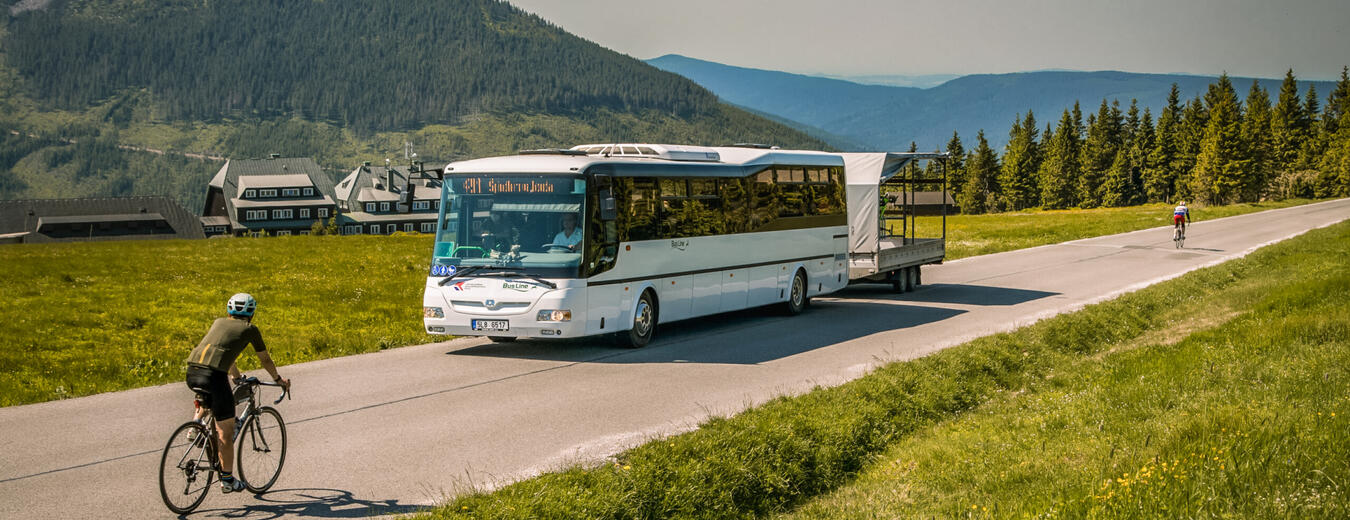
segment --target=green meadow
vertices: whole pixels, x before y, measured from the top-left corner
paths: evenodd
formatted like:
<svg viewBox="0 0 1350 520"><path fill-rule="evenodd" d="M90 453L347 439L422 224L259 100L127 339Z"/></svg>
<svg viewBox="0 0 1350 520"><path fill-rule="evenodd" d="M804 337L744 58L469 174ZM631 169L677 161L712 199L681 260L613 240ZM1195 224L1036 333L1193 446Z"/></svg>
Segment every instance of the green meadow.
<svg viewBox="0 0 1350 520"><path fill-rule="evenodd" d="M1250 255L1008 333L989 336L916 360L889 364L844 385L778 399L734 416L711 419L694 431L646 443L599 465L573 467L486 492L465 494L425 514L421 518L740 518L769 516L787 519L920 518L1346 518L1350 513L1346 482L1350 482L1350 392L1350 223L1343 223L1258 250Z"/></svg>
<svg viewBox="0 0 1350 520"><path fill-rule="evenodd" d="M949 216L947 220L947 259L953 259L988 254L1084 238L1114 234L1162 226L1171 226L1172 204L1147 204L1136 206L1113 208L1050 210L1030 210L990 214ZM1201 221L1306 204L1316 201L1305 199L1288 199L1281 201L1271 201L1220 206L1190 206L1193 221ZM941 217L920 217L916 225L919 236L941 236ZM1161 240L1170 240L1171 230L1163 232Z"/></svg>
<svg viewBox="0 0 1350 520"><path fill-rule="evenodd" d="M182 377L184 357L223 310L223 302L234 292L248 292L258 297L261 309L255 321L261 327L275 359L283 365L436 341L443 338L422 333L420 302L431 246L430 236L309 236L191 241L141 241L0 245L0 285L8 296L0 304L5 320L0 321L0 406L39 402L171 382ZM1025 212L949 217L948 259L1165 225L1170 207L1152 205L1129 208ZM1311 202L1289 201L1195 209L1195 218L1203 220ZM919 222L921 233L941 222L927 217ZM244 355L245 368L255 360Z"/></svg>
<svg viewBox="0 0 1350 520"><path fill-rule="evenodd" d="M275 360L282 365L436 341L422 331L421 299L431 247L430 236L341 237L299 236L260 239L219 239L188 241L131 241L0 246L0 287L4 287L3 316L0 326L0 405L25 404L176 381L182 379L186 357L216 318L224 315L224 302L235 292L250 292L260 301L256 321ZM244 368L257 361L253 356L242 356Z"/></svg>

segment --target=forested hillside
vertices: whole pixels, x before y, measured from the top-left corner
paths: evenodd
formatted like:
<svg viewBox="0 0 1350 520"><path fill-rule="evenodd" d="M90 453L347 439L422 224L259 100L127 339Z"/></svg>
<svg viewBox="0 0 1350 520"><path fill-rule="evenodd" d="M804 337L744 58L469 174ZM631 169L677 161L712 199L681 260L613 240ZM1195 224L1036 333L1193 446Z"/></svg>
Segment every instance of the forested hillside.
<svg viewBox="0 0 1350 520"><path fill-rule="evenodd" d="M1205 93L1215 77L1173 74L1145 74L1110 71L1047 71L1004 74L979 74L960 77L931 88L919 88L863 85L846 81L772 71L735 67L671 54L648 61L655 66L681 74L708 88L727 102L777 116L861 143L869 149L903 150L913 141L927 151L945 142L954 130L970 137L983 128L993 148L1000 149L1008 142L1001 130L1009 119L1030 110L1037 114L1055 114L1079 101L1092 104L1103 98L1127 103L1136 98L1141 108L1152 108L1155 114L1163 108L1171 85L1176 84L1183 99ZM1304 89L1314 85L1319 92L1328 93L1332 82L1303 82ZM1261 79L1261 86L1267 90L1278 89L1280 79ZM1245 88L1252 78L1231 78ZM1328 75L1336 71L1318 71Z"/></svg>
<svg viewBox="0 0 1350 520"><path fill-rule="evenodd" d="M979 213L1032 208L1115 207L1151 202L1196 201L1213 205L1297 197L1350 197L1350 71L1344 69L1325 100L1311 86L1304 96L1291 70L1272 93L1253 80L1244 95L1225 74L1187 102L1174 84L1156 120L1151 111L1133 102L1125 109L1119 101L1102 99L1096 110L1076 104L1055 118L1039 121L1032 110L1013 117L1001 155L989 142L984 131L979 131L969 152L958 134L953 134L944 149L957 157L950 178L956 200L964 213Z"/></svg>
<svg viewBox="0 0 1350 520"><path fill-rule="evenodd" d="M310 0L209 2L198 0L75 0L44 2L7 0L0 33L0 132L0 196L11 198L57 194L169 194L192 205L199 203L204 181L220 163L180 157L179 151L229 157L260 157L272 152L313 157L336 174L365 161L391 157L410 140L424 160L437 161L588 141L661 140L708 144L750 140L797 147L821 147L825 144L789 128L719 103L714 95L691 81L587 42L506 3L492 0L411 0L393 4L368 0L329 2ZM179 176L147 182L145 170L178 170ZM150 148L165 154L134 151L126 148Z"/></svg>

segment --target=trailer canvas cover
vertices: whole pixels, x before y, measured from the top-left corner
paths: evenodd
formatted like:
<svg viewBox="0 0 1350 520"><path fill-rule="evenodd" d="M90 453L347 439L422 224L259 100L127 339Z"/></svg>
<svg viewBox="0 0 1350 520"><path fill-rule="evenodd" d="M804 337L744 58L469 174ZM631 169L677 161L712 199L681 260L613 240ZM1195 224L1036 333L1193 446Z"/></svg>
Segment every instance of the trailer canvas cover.
<svg viewBox="0 0 1350 520"><path fill-rule="evenodd" d="M878 251L879 230L880 184L891 178L908 162L912 159L913 154L878 153L841 153L845 163L846 189L850 244L849 252L870 254Z"/></svg>

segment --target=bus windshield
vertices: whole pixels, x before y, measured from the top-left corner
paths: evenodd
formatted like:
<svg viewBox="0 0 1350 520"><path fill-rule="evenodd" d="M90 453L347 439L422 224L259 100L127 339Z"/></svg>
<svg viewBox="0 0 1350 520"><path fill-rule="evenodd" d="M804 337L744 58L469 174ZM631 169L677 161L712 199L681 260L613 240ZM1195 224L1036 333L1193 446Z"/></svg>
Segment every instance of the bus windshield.
<svg viewBox="0 0 1350 520"><path fill-rule="evenodd" d="M583 249L585 181L579 177L566 175L484 174L456 174L445 177L432 265L432 275L450 274L443 266L498 266L518 273L553 278L576 278L579 274Z"/></svg>

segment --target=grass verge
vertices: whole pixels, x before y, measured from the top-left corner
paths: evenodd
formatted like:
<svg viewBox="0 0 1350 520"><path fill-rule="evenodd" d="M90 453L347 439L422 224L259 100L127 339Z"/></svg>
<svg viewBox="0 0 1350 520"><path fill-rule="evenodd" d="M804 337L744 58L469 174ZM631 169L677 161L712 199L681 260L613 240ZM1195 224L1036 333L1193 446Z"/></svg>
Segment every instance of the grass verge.
<svg viewBox="0 0 1350 520"><path fill-rule="evenodd" d="M887 365L856 381L795 397L778 399L733 417L711 419L698 430L641 445L598 467L579 467L526 480L492 492L462 496L422 517L524 518L726 518L795 512L807 518L909 517L1121 517L1194 516L1343 518L1348 512L1344 486L1350 476L1350 443L1345 443L1350 368L1350 224L1341 224L1260 250L1248 256L1009 333L990 336L917 360Z"/></svg>

